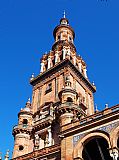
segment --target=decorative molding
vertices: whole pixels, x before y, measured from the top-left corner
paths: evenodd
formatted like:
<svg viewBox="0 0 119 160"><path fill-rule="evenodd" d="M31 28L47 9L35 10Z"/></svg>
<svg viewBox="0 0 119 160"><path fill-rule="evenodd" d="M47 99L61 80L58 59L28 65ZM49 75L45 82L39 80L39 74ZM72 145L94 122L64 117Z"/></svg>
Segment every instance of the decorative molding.
<svg viewBox="0 0 119 160"><path fill-rule="evenodd" d="M111 124L106 125L102 127L100 127L91 131L95 132L93 131L100 131L98 130L103 131L109 134L110 133L112 129L116 128L119 124L119 121L118 121L116 122L115 122ZM80 139L86 135L90 133L91 132L86 132L88 133L79 134L73 137L73 145L75 146L79 140Z"/></svg>
<svg viewBox="0 0 119 160"><path fill-rule="evenodd" d="M119 121L117 122L115 122L111 124L98 128L98 130L104 131L108 133L110 133L112 129L117 127L119 125Z"/></svg>

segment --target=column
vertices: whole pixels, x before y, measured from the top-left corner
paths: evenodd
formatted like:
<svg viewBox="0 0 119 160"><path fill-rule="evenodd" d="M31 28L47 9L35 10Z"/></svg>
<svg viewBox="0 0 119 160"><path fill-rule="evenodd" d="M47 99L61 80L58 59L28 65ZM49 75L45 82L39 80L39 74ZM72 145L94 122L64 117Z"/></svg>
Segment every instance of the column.
<svg viewBox="0 0 119 160"><path fill-rule="evenodd" d="M44 138L43 140L40 136L39 141L40 145L40 149L44 148Z"/></svg>
<svg viewBox="0 0 119 160"><path fill-rule="evenodd" d="M42 90L40 86L38 96L37 106L37 108L38 110L40 106L41 94Z"/></svg>
<svg viewBox="0 0 119 160"><path fill-rule="evenodd" d="M51 146L52 144L52 135L51 128L49 128L48 131L48 139L49 143L48 146Z"/></svg>
<svg viewBox="0 0 119 160"><path fill-rule="evenodd" d="M55 80L55 100L58 101L58 91L59 81L59 77L56 77Z"/></svg>
<svg viewBox="0 0 119 160"><path fill-rule="evenodd" d="M51 103L50 108L50 116L54 117L53 116L53 105Z"/></svg>
<svg viewBox="0 0 119 160"><path fill-rule="evenodd" d="M39 135L37 135L39 134L35 135L35 142L34 147L35 151L37 149L39 149Z"/></svg>
<svg viewBox="0 0 119 160"><path fill-rule="evenodd" d="M44 143L45 141L45 147L48 147L49 145L48 133L46 133L46 137Z"/></svg>

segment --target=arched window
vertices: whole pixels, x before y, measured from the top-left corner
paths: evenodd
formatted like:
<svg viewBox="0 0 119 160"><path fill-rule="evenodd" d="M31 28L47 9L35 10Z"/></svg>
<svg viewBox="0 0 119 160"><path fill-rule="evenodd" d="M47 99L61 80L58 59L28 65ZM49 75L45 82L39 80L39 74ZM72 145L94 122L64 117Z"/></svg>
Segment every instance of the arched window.
<svg viewBox="0 0 119 160"><path fill-rule="evenodd" d="M28 120L27 119L23 119L23 120L22 124L23 122L23 127L27 127L28 123Z"/></svg>
<svg viewBox="0 0 119 160"><path fill-rule="evenodd" d="M69 35L69 41L72 42L72 39Z"/></svg>
<svg viewBox="0 0 119 160"><path fill-rule="evenodd" d="M22 151L24 149L23 145L19 145L19 151Z"/></svg>
<svg viewBox="0 0 119 160"><path fill-rule="evenodd" d="M61 36L59 34L58 36L58 40L60 40Z"/></svg>
<svg viewBox="0 0 119 160"><path fill-rule="evenodd" d="M111 158L109 152L108 147L109 149L108 142L106 141L107 140L101 137L96 137L90 140L85 144L84 143L84 148L82 154L84 160L103 160L101 159L108 160L112 160L112 156Z"/></svg>
<svg viewBox="0 0 119 160"><path fill-rule="evenodd" d="M73 99L71 97L67 97L67 102L73 102Z"/></svg>

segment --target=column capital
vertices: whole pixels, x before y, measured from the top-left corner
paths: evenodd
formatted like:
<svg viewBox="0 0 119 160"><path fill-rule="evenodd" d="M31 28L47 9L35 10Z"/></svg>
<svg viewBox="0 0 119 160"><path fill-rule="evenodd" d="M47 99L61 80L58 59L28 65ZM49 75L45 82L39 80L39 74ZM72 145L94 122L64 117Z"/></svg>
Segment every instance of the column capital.
<svg viewBox="0 0 119 160"><path fill-rule="evenodd" d="M114 148L110 148L109 150L110 156L114 159L112 160L117 160L117 159L119 156L119 149L116 147L112 147Z"/></svg>

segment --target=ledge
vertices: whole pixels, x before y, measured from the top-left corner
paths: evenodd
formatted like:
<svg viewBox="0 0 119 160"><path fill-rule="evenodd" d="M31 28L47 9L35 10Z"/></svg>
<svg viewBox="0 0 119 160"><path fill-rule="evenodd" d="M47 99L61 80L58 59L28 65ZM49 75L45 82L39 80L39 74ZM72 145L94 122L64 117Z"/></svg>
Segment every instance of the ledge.
<svg viewBox="0 0 119 160"><path fill-rule="evenodd" d="M32 152L18 157L11 159L12 160L27 160L32 158L36 158L37 157L38 158L45 157L49 155L54 154L58 152L60 152L61 148L60 150L60 145L54 145L49 147L48 147L38 150L36 150Z"/></svg>
<svg viewBox="0 0 119 160"><path fill-rule="evenodd" d="M77 75L81 80L82 78L82 80L86 85L93 93L97 91L96 90L95 86L92 85L87 78L85 78L83 74L79 72L79 71L72 63L69 59L66 59L58 63L54 66L44 72L40 74L32 80L31 79L30 84L34 86L36 84L44 79L45 79L50 76L54 74L59 70L65 67L70 67Z"/></svg>

